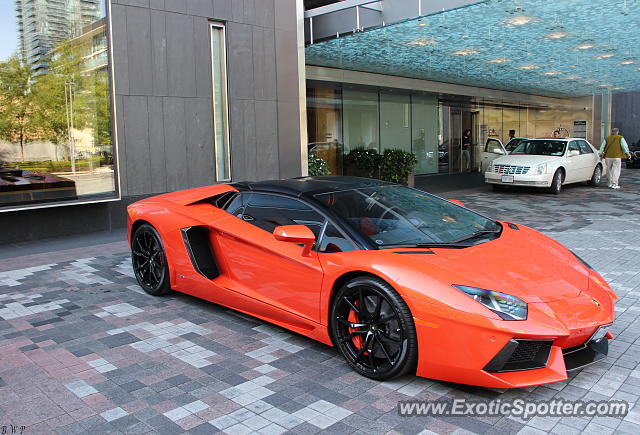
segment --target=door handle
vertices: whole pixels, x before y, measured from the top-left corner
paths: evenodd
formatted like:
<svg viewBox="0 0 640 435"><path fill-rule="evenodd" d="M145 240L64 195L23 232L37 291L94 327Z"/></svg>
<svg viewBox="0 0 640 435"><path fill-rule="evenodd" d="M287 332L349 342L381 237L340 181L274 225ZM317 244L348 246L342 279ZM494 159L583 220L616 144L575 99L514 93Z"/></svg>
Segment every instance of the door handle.
<svg viewBox="0 0 640 435"><path fill-rule="evenodd" d="M247 214L243 214L242 217L243 220L246 221L253 221L255 220L252 216Z"/></svg>

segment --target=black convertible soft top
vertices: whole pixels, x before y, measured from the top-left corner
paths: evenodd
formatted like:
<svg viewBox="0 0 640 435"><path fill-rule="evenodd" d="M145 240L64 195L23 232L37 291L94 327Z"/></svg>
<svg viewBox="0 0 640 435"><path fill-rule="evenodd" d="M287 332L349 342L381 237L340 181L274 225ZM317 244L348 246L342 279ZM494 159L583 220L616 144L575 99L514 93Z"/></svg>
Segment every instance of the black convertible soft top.
<svg viewBox="0 0 640 435"><path fill-rule="evenodd" d="M246 181L230 184L234 187L239 190L277 193L290 195L298 197L303 196L309 197L318 194L368 187L392 184L384 181L365 178L348 176L317 176L315 177L302 177L280 180L272 180L253 182Z"/></svg>

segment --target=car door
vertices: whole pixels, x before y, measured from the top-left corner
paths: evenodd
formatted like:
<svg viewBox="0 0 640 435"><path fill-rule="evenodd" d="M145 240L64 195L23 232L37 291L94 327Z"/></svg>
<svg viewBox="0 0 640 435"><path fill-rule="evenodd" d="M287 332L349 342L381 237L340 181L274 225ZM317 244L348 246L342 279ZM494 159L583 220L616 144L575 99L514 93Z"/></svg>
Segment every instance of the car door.
<svg viewBox="0 0 640 435"><path fill-rule="evenodd" d="M587 141L583 140L579 140L578 143L580 149L581 155L580 157L584 166L582 176L584 180L589 180L593 175L594 170L600 159L598 155L593 148Z"/></svg>
<svg viewBox="0 0 640 435"><path fill-rule="evenodd" d="M483 172L487 170L489 163L497 158L507 154L507 153L502 143L499 139L495 138L488 138L486 142L485 147L482 153L481 160L481 166L480 171Z"/></svg>
<svg viewBox="0 0 640 435"><path fill-rule="evenodd" d="M272 233L276 226L301 224L308 226L318 236L324 225L325 218L307 204L295 198L274 194L252 193L242 193L231 201L227 209L234 217L217 224L219 245L227 277L227 286L233 290L255 300L302 318L318 323L320 319L320 297L323 275L317 252L313 251L309 256L302 256L303 246L276 240Z"/></svg>

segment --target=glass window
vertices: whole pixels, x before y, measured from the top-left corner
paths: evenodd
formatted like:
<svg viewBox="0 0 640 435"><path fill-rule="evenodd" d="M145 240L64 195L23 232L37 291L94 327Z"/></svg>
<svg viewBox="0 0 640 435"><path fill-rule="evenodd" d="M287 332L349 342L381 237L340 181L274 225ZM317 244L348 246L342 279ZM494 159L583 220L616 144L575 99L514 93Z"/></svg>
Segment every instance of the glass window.
<svg viewBox="0 0 640 435"><path fill-rule="evenodd" d="M230 202L225 206L225 210L231 214L242 219L242 215L245 203L244 200L246 195L242 194L238 194L232 198Z"/></svg>
<svg viewBox="0 0 640 435"><path fill-rule="evenodd" d="M214 138L216 166L216 181L231 181L231 173L230 150L228 131L227 88L225 46L225 32L223 24L211 23L212 66L213 94Z"/></svg>
<svg viewBox="0 0 640 435"><path fill-rule="evenodd" d="M400 149L411 152L411 130L409 127L409 118L410 96L406 95L380 92L380 140L382 147L381 152L388 148L395 149Z"/></svg>
<svg viewBox="0 0 640 435"><path fill-rule="evenodd" d="M418 190L396 185L382 185L316 195L316 198L328 206L353 228L369 238L378 246L456 243L476 238L493 237L501 231L499 224L469 210Z"/></svg>
<svg viewBox="0 0 640 435"><path fill-rule="evenodd" d="M343 234L331 223L327 223L324 233L322 235L319 246L319 251L328 253L335 252L344 252L354 250L355 248L353 244L345 238Z"/></svg>
<svg viewBox="0 0 640 435"><path fill-rule="evenodd" d="M565 152L566 142L555 140L527 140L520 143L511 153L513 155L536 155L559 156L563 156Z"/></svg>
<svg viewBox="0 0 640 435"><path fill-rule="evenodd" d="M583 140L579 140L581 141L577 141L579 146L580 152L582 154L593 154L594 152L590 145L585 141Z"/></svg>
<svg viewBox="0 0 640 435"><path fill-rule="evenodd" d="M411 100L412 104L411 108L412 126L412 151L416 156L418 161L415 172L418 174L430 174L438 172L438 102L435 96L412 96Z"/></svg>
<svg viewBox="0 0 640 435"><path fill-rule="evenodd" d="M271 233L277 226L286 225L304 225L310 228L318 239L325 221L324 217L310 207L310 206L299 200L278 195L253 193L249 195L248 202L242 215L244 220Z"/></svg>
<svg viewBox="0 0 640 435"><path fill-rule="evenodd" d="M348 153L351 149L364 147L379 150L379 116L378 91L364 91L349 89L347 88L343 90L343 130L345 153Z"/></svg>
<svg viewBox="0 0 640 435"><path fill-rule="evenodd" d="M504 154L503 148L501 144L498 140L493 139L489 139L486 144L485 148L485 152L499 154Z"/></svg>
<svg viewBox="0 0 640 435"><path fill-rule="evenodd" d="M580 152L580 149L577 141L572 141L569 143L568 150L571 151L576 151Z"/></svg>
<svg viewBox="0 0 640 435"><path fill-rule="evenodd" d="M56 1L20 0L0 2L0 16L17 21L17 26L5 28L0 43L0 208L58 201L104 199L116 196L114 149L112 138L110 74L103 0L78 0Z"/></svg>

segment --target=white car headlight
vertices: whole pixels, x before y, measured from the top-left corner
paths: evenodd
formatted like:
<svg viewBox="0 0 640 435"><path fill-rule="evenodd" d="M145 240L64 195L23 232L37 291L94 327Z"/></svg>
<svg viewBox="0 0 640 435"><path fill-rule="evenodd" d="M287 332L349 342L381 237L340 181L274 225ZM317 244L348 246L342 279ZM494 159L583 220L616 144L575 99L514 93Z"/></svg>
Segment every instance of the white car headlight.
<svg viewBox="0 0 640 435"><path fill-rule="evenodd" d="M457 289L463 292L498 315L504 320L526 320L528 309L527 303L514 296L503 293L468 286L458 285L452 285Z"/></svg>
<svg viewBox="0 0 640 435"><path fill-rule="evenodd" d="M541 163L543 164L539 164L536 166L534 174L537 175L541 175L546 173L547 171L547 164L545 163Z"/></svg>
<svg viewBox="0 0 640 435"><path fill-rule="evenodd" d="M487 167L486 172L492 172L493 170L493 161L490 161Z"/></svg>

